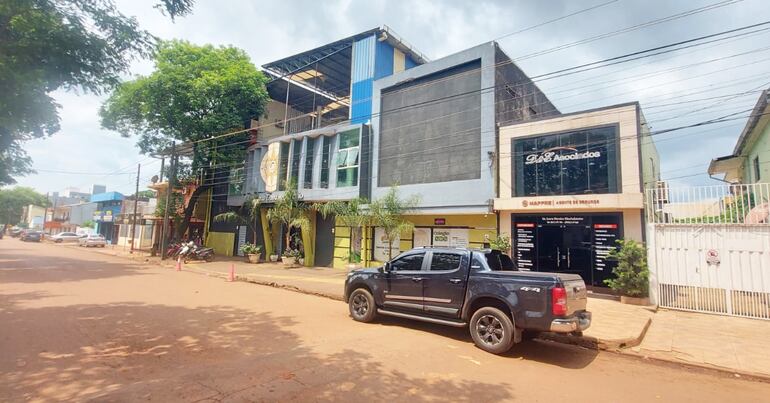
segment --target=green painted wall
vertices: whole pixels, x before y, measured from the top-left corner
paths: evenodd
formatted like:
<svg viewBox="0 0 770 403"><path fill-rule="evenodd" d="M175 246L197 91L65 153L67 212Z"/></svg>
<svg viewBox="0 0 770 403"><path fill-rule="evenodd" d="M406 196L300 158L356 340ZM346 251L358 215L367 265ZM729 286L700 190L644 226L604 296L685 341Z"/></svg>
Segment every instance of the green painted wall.
<svg viewBox="0 0 770 403"><path fill-rule="evenodd" d="M770 125L766 125L756 141L749 147L746 153L746 157L743 163L743 174L742 179L743 183L770 182ZM760 176L757 179L754 167L754 158L759 157Z"/></svg>

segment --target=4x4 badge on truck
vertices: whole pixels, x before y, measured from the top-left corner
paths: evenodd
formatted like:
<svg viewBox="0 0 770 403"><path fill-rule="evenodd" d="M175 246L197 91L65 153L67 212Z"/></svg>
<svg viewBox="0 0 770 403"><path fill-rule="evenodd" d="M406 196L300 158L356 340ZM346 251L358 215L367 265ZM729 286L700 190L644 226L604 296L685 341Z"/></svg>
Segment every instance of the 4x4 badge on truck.
<svg viewBox="0 0 770 403"><path fill-rule="evenodd" d="M533 287L523 286L525 287L521 287L520 290L525 291L529 291L538 292L538 293L542 290L538 287Z"/></svg>

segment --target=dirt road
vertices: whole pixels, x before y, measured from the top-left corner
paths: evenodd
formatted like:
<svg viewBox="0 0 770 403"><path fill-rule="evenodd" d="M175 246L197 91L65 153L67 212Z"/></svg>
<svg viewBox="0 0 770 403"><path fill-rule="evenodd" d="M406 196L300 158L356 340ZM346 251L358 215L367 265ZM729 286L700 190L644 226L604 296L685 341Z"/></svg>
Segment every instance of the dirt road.
<svg viewBox="0 0 770 403"><path fill-rule="evenodd" d="M248 283L232 283L196 274L138 265L123 259L61 245L23 243L13 238L0 239L0 401L284 401L288 400L311 401L592 401L642 402L657 401L761 401L769 395L770 384L734 378L724 374L662 364L547 342L528 342L515 347L507 356L494 356L475 349L466 331L387 318L376 324L359 324L349 318L344 303Z"/></svg>

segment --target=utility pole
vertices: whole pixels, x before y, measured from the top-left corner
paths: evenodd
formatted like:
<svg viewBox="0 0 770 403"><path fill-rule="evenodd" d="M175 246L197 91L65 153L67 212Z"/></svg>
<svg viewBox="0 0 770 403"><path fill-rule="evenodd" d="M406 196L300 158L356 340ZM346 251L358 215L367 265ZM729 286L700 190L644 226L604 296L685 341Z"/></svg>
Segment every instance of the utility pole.
<svg viewBox="0 0 770 403"><path fill-rule="evenodd" d="M46 202L44 208L43 222L42 226L42 231L45 232L45 225L47 221L47 215L48 209L47 205L49 201L49 192L47 192L46 195ZM31 222L27 224L31 227L32 226L32 222ZM32 221L31 219L30 217L30 221Z"/></svg>
<svg viewBox="0 0 770 403"><path fill-rule="evenodd" d="M176 155L175 142L172 142L171 155L169 165L171 172L168 176L168 183L164 213L160 246L161 250L161 260L165 260L166 256L166 241L168 229L168 224L169 210L174 182L176 178Z"/></svg>
<svg viewBox="0 0 770 403"><path fill-rule="evenodd" d="M130 253L133 253L135 237L137 216L137 215L139 184L141 168L141 164L138 164L137 173L136 184L134 198L134 203L132 224L131 231L131 240Z"/></svg>

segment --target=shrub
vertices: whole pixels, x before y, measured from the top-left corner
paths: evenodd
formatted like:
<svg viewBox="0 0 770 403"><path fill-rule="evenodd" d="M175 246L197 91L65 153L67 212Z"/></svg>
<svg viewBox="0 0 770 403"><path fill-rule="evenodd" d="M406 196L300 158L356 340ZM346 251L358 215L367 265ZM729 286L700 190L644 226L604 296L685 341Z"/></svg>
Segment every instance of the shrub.
<svg viewBox="0 0 770 403"><path fill-rule="evenodd" d="M619 248L610 252L608 258L618 262L617 266L613 270L613 274L617 277L614 279L608 279L604 281L610 288L626 296L633 297L647 297L649 290L649 275L646 250L641 243L631 240L618 240Z"/></svg>
<svg viewBox="0 0 770 403"><path fill-rule="evenodd" d="M511 245L511 241L510 237L506 234L498 234L495 239L490 240L490 247L495 250L500 250L498 251L506 252L510 251Z"/></svg>
<svg viewBox="0 0 770 403"><path fill-rule="evenodd" d="M262 248L262 247L263 246L254 244L246 243L241 246L240 249L241 252L248 255L261 254Z"/></svg>

